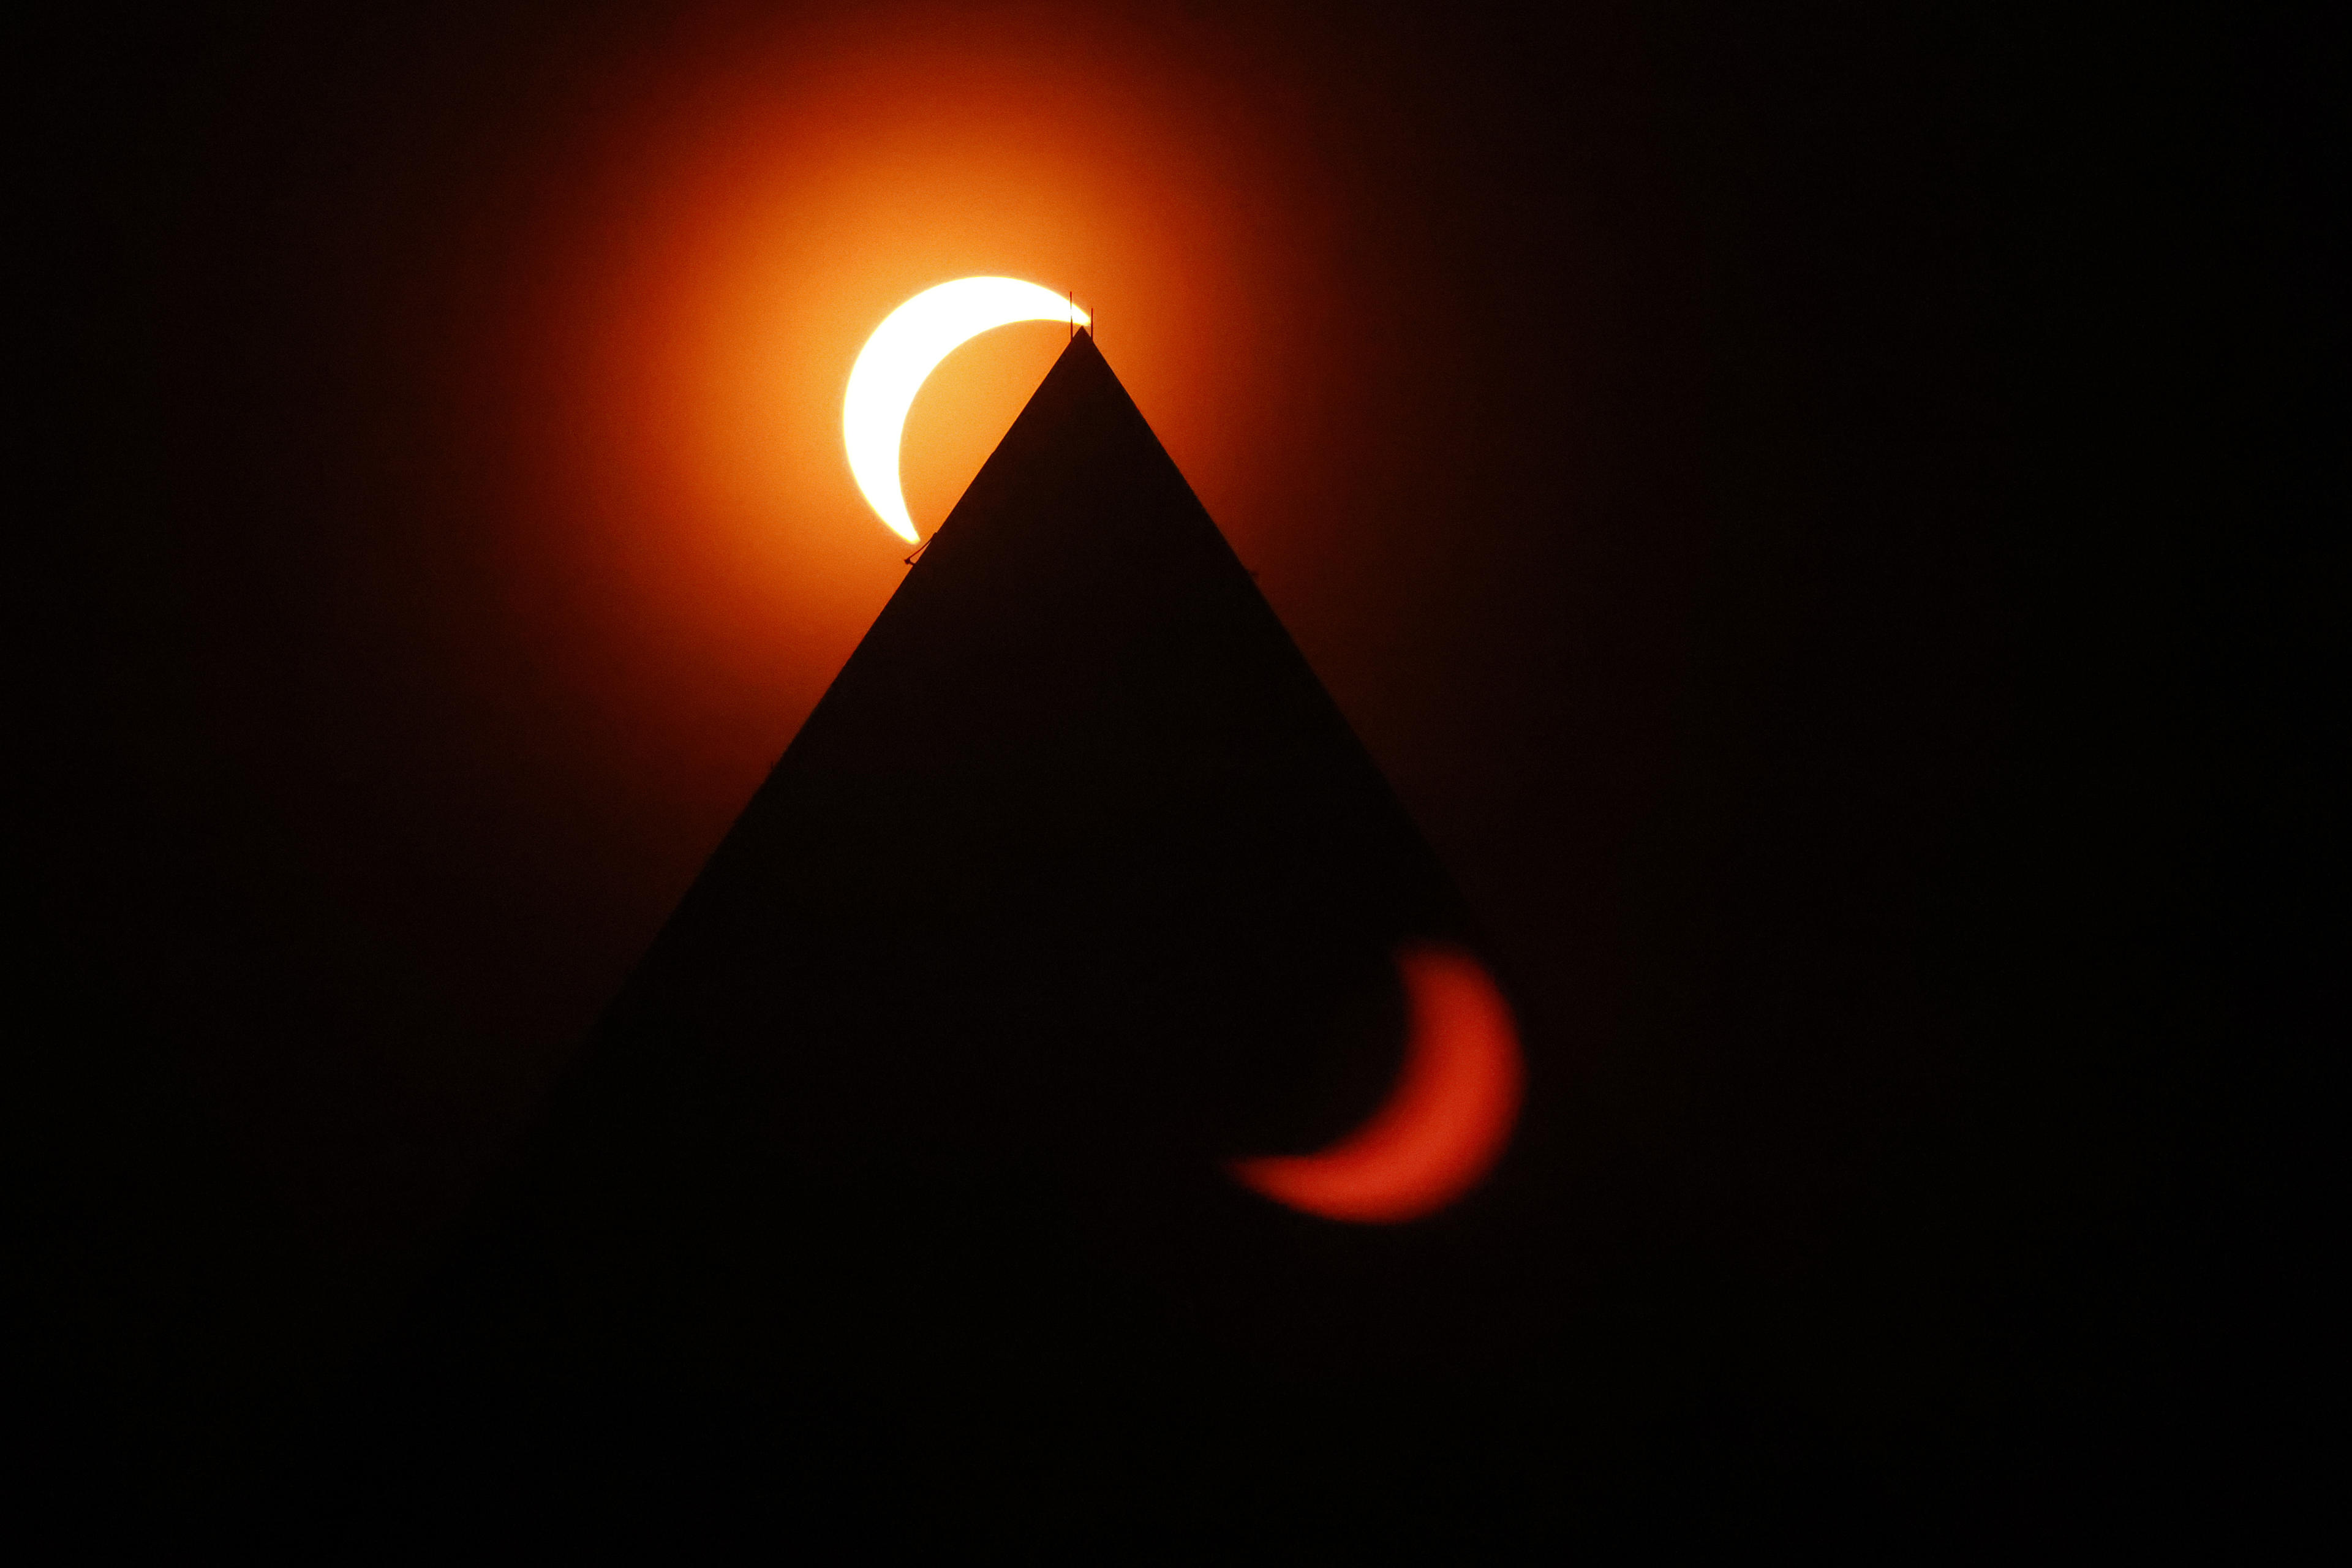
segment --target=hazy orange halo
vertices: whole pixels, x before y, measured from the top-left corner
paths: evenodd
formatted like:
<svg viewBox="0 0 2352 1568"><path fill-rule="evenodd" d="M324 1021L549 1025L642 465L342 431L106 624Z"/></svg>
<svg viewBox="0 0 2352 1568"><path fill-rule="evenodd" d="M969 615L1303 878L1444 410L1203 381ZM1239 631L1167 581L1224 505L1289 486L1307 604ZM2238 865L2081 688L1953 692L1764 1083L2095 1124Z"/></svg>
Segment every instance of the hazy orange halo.
<svg viewBox="0 0 2352 1568"><path fill-rule="evenodd" d="M1224 95L1222 76L1123 13L1041 33L1010 13L944 7L942 28L914 30L887 5L731 13L615 74L549 142L558 183L535 161L485 186L511 224L498 314L470 374L503 401L497 437L524 449L511 471L530 494L499 540L502 589L545 683L530 711L562 715L619 788L674 793L689 779L698 827L676 850L688 869L765 773L905 575L844 452L845 378L880 321L930 286L978 273L1085 289L1087 317L1112 316L1120 377L1204 503L1254 565L1306 553L1336 527L1313 432L1328 383L1305 375L1306 342L1278 329L1336 268L1311 216L1319 191L1279 123ZM1044 321L979 332L923 380L902 428L896 481L917 533L928 533L969 483L1063 346L1066 303Z"/></svg>

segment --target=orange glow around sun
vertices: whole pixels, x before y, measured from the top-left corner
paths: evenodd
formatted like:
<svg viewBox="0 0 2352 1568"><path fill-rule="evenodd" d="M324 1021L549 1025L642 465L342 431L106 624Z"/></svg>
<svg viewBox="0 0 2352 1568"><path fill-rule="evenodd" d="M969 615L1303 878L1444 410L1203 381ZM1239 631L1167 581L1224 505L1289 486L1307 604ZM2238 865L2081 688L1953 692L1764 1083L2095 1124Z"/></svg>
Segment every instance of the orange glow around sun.
<svg viewBox="0 0 2352 1568"><path fill-rule="evenodd" d="M1301 375L1285 322L1323 267L1281 231L1308 205L1278 128L1250 123L1198 61L1181 66L1131 22L1024 21L1022 11L877 6L820 21L742 19L635 68L630 101L584 113L552 215L539 221L526 435L543 490L513 571L520 610L563 645L546 658L629 754L698 761L711 811L740 805L838 669L904 574L905 545L876 524L843 452L842 398L859 350L891 310L937 283L979 274L1033 279L1074 291L1118 373L1212 512L1244 549L1281 471L1296 467ZM1067 342L1066 322L1026 322L992 330L948 356L927 382L907 421L900 476L917 531L935 528Z"/></svg>

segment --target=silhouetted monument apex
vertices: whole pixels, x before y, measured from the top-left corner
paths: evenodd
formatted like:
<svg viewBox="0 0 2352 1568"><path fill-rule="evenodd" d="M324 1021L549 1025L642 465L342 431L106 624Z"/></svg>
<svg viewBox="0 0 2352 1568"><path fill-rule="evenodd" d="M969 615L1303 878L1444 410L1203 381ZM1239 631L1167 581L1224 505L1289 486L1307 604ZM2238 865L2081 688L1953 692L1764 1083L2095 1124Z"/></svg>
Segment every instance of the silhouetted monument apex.
<svg viewBox="0 0 2352 1568"><path fill-rule="evenodd" d="M947 1497L992 1467L1166 1465L1178 1413L1304 1355L1343 1374L1402 1323L1444 1318L1430 1234L1353 1232L1280 1210L1225 1176L1223 1159L1318 1147L1381 1100L1402 1048L1392 949L1404 939L1477 940L1457 896L1366 752L1095 346L1077 333L707 865L562 1083L390 1355L393 1402L427 1427L508 1433L496 1442L642 1470L673 1439L710 1457L780 1444L827 1488L883 1485Z"/></svg>

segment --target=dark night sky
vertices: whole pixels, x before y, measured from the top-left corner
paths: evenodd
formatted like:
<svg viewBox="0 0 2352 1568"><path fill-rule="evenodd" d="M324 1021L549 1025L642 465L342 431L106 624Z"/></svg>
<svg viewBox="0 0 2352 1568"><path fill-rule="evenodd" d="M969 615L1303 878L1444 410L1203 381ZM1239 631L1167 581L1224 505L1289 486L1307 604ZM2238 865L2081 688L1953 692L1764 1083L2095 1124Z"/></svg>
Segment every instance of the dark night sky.
<svg viewBox="0 0 2352 1568"><path fill-rule="evenodd" d="M1103 346L1491 930L1531 1021L1548 1175L1585 1209L1596 1268L1688 1278L1677 1400L2001 1473L2031 1497L2135 1497L2264 1386L2221 1329L2275 1279L2258 1089L2318 1032L2295 989L2316 943L2264 882L2320 810L2310 742L2278 719L2317 693L2313 545L2316 380L2297 314L2320 273L2313 220L2294 216L2308 55L2254 30L2057 34L2031 6L1562 6L1540 26L1465 7L1037 6L962 7L944 45L923 7L253 7L93 18L45 50L16 109L33 396L10 583L21 709L9 773L19 993L0 1092L11 1168L9 1378L75 1484L179 1497L236 1470L380 1324L880 605L900 568L813 437L753 483L685 475L731 415L681 335L772 331L715 304L761 199L831 325L786 395L825 405L869 323L933 274L1066 267L1104 302ZM1001 111L1011 147L1075 146L1045 250L950 213L858 275L812 190L861 156L826 141L833 91L857 125L909 118L871 203L930 201L931 153Z"/></svg>

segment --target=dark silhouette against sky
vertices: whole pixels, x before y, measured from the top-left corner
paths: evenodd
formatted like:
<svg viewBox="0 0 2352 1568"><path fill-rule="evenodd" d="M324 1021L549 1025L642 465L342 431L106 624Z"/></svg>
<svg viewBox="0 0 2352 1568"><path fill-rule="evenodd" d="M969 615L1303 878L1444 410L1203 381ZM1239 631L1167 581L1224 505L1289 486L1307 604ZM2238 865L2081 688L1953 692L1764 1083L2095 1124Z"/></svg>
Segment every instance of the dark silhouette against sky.
<svg viewBox="0 0 2352 1568"><path fill-rule="evenodd" d="M771 1468L767 1506L810 1517L931 1510L1025 1539L1061 1528L1110 1541L1146 1519L1181 1540L1248 1498L1273 1431L1289 1430L1291 1485L1328 1487L1331 1450L1390 1445L1423 1446L1414 1380L1540 1376L1548 1347L1528 1336L1528 1291L1562 1309L1550 1196L1504 1169L1454 1215L1370 1230L1293 1213L1231 1179L1234 1156L1317 1149L1362 1121L1390 1092L1405 1037L1395 953L1411 943L1479 944L1475 925L1408 816L1085 333L1073 340L667 923L385 1355L347 1473L377 1479L376 1510L403 1496L577 1510L597 1494L665 1518L709 1510L698 1468ZM1345 1424L1293 1406L1304 1383L1352 1405Z"/></svg>

